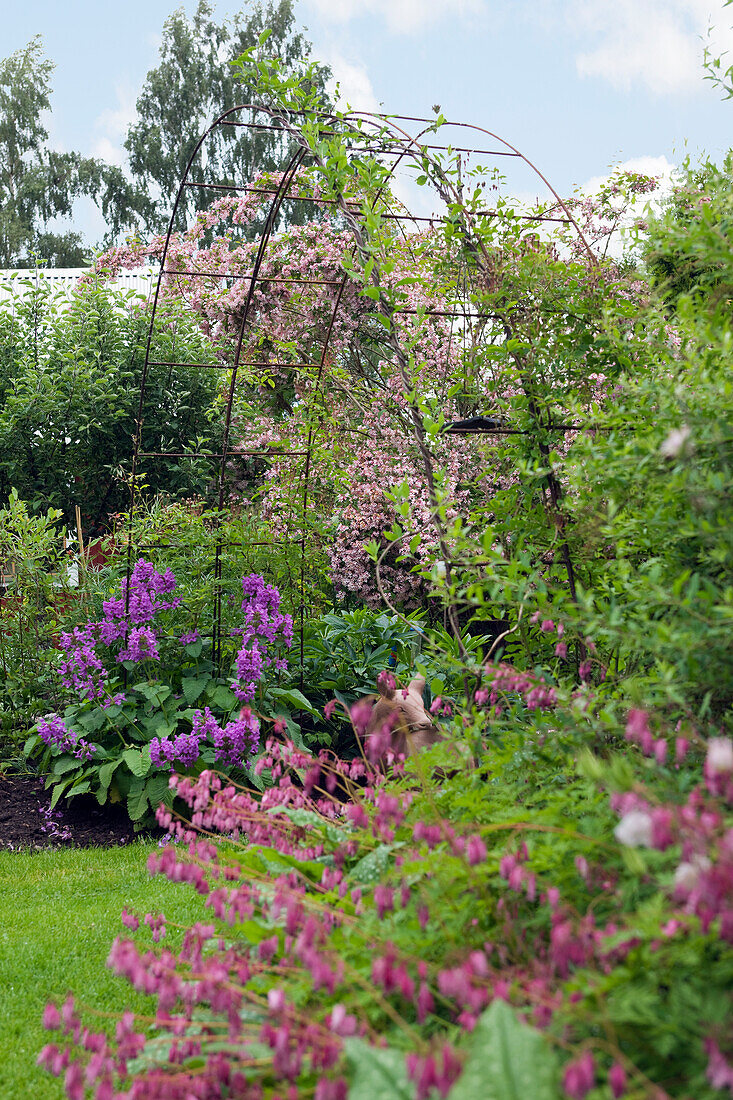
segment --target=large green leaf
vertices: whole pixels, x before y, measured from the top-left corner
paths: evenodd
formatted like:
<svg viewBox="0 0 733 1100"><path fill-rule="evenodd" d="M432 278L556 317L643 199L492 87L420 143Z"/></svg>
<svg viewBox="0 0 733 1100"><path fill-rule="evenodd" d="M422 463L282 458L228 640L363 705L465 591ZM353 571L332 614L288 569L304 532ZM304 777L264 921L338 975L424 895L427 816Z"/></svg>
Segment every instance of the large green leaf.
<svg viewBox="0 0 733 1100"><path fill-rule="evenodd" d="M24 744L23 751L24 755L28 756L40 740L39 734L35 733L29 736Z"/></svg>
<svg viewBox="0 0 733 1100"><path fill-rule="evenodd" d="M395 1049L373 1047L361 1039L351 1038L344 1042L347 1059L353 1071L350 1088L348 1094L348 1100L414 1100L414 1087L407 1077L404 1053ZM481 1094L477 1093L471 1100L477 1100Z"/></svg>
<svg viewBox="0 0 733 1100"><path fill-rule="evenodd" d="M54 786L51 799L49 805L49 809L54 809L60 798L64 792L74 781L74 777L68 777L59 782Z"/></svg>
<svg viewBox="0 0 733 1100"><path fill-rule="evenodd" d="M554 1054L543 1035L522 1022L512 1008L498 998L481 1016L471 1036L468 1059L460 1078L450 1091L448 1100L528 1100L558 1100L559 1095L556 1083L556 1064Z"/></svg>
<svg viewBox="0 0 733 1100"><path fill-rule="evenodd" d="M148 796L146 785L143 780L138 778L132 781L127 798L127 808L130 819L135 822L142 818L148 806Z"/></svg>
<svg viewBox="0 0 733 1100"><path fill-rule="evenodd" d="M109 761L100 768L98 772L98 776L99 788L97 792L97 800L101 806L106 799L114 771L122 762L122 757L121 756Z"/></svg>
<svg viewBox="0 0 733 1100"><path fill-rule="evenodd" d="M129 768L132 773L137 777L142 778L147 775L151 768L150 749L150 745L146 745L140 750L133 748L128 749L122 754L122 758Z"/></svg>
<svg viewBox="0 0 733 1100"><path fill-rule="evenodd" d="M299 689L293 688L277 688L275 687L270 689L269 693L273 698L286 704L293 710L306 712L314 716L319 717L319 713Z"/></svg>
<svg viewBox="0 0 733 1100"><path fill-rule="evenodd" d="M192 705L205 690L209 681L209 676L202 677L184 677L181 682L183 694L188 704Z"/></svg>
<svg viewBox="0 0 733 1100"><path fill-rule="evenodd" d="M87 733L94 733L103 727L108 722L108 717L105 711L98 706L86 713L78 714L76 718L77 723L82 726Z"/></svg>
<svg viewBox="0 0 733 1100"><path fill-rule="evenodd" d="M53 766L52 771L54 775L59 776L65 774L73 769L81 767L80 762L77 758L65 755L56 759Z"/></svg>
<svg viewBox="0 0 733 1100"><path fill-rule="evenodd" d="M344 839L344 830L326 819L316 812L302 808L278 805L270 807L266 812L278 816L282 815L286 816L295 824L314 832L318 831L333 843L338 844Z"/></svg>
<svg viewBox="0 0 733 1100"><path fill-rule="evenodd" d="M237 705L238 701L236 696L229 688L220 683L215 689L209 692L209 702L211 706L224 712L231 712Z"/></svg>
<svg viewBox="0 0 733 1100"><path fill-rule="evenodd" d="M389 865L391 854L394 849L402 847L401 843L395 844L382 844L361 858L352 869L349 876L354 882L365 884L376 883Z"/></svg>
<svg viewBox="0 0 733 1100"><path fill-rule="evenodd" d="M71 798L79 794L88 793L91 786L90 780L86 779L82 779L77 781L73 787L67 792L67 797Z"/></svg>
<svg viewBox="0 0 733 1100"><path fill-rule="evenodd" d="M133 689L143 696L150 702L157 706L161 706L164 701L171 695L171 689L168 685L164 685L159 683L149 683L144 681L133 685Z"/></svg>
<svg viewBox="0 0 733 1100"><path fill-rule="evenodd" d="M147 797L153 810L156 810L160 803L165 801L169 806L172 800L170 795L169 778L169 773L158 773L149 778L145 789Z"/></svg>

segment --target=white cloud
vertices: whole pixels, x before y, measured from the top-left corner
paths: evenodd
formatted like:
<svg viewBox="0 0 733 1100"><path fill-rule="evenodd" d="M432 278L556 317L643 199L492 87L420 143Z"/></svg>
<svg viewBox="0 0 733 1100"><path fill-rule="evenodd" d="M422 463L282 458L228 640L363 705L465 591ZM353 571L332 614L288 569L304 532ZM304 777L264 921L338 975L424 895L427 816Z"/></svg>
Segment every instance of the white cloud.
<svg viewBox="0 0 733 1100"><path fill-rule="evenodd" d="M645 155L627 160L615 167L624 171L637 173L659 179L658 190L652 193L656 201L669 193L676 168L664 155L658 156ZM612 173L594 176L583 184L579 189L583 194L593 194L599 191L603 185L607 183Z"/></svg>
<svg viewBox="0 0 733 1100"><path fill-rule="evenodd" d="M332 76L328 90L330 95L335 95L335 87L338 82L340 95L339 102L340 109L345 109L347 104L352 110L367 112L377 112L382 109L375 95L367 69L363 64L349 62L338 52L331 52L323 58L331 68Z"/></svg>
<svg viewBox="0 0 733 1100"><path fill-rule="evenodd" d="M136 118L136 96L130 87L120 85L116 87L117 107L105 109L95 119L94 127L98 134L93 146L93 155L113 164L122 165L126 155L122 146L128 127Z"/></svg>
<svg viewBox="0 0 733 1100"><path fill-rule="evenodd" d="M629 233L632 226L647 213L658 214L662 202L671 192L674 178L677 168L664 155L658 156L645 155L627 160L615 167L614 172L619 169L656 178L659 183L655 191L638 195L633 203L628 208L616 231L612 235L607 251L608 255L618 259L624 254L630 242ZM609 181L612 173L592 177L577 189L579 193L586 195L594 195Z"/></svg>
<svg viewBox="0 0 733 1100"><path fill-rule="evenodd" d="M620 90L627 91L640 84L660 95L692 91L701 87L703 47L711 27L710 44L715 55L733 48L733 33L730 13L724 10L722 0L571 0L563 5L571 33L589 45L576 55L576 67L580 76L604 79Z"/></svg>
<svg viewBox="0 0 733 1100"><path fill-rule="evenodd" d="M413 33L445 18L462 18L484 14L487 10L487 0L310 0L310 4L321 17L332 22L345 23L359 16L369 15L384 18L389 30L398 33Z"/></svg>

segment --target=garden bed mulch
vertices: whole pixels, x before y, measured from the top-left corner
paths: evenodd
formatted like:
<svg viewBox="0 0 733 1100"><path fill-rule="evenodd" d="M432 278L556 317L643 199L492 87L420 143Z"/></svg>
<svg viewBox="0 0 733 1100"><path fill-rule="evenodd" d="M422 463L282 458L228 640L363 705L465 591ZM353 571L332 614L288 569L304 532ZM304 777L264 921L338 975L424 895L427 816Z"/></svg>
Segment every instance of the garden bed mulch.
<svg viewBox="0 0 733 1100"><path fill-rule="evenodd" d="M123 806L99 806L94 797L81 796L73 800L70 806L60 804L50 810L50 791L45 791L43 780L35 777L0 775L0 849L22 850L36 850L60 847L105 847L127 844L138 838Z"/></svg>

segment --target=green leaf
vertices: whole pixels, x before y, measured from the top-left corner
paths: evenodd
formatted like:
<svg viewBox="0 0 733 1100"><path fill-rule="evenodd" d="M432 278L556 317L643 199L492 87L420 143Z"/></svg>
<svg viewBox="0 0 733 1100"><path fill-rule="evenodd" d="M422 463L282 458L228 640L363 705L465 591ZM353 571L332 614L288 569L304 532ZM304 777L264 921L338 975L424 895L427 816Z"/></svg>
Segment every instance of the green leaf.
<svg viewBox="0 0 733 1100"><path fill-rule="evenodd" d="M52 769L52 773L57 776L62 775L72 770L80 767L80 761L76 758L68 756L62 756L55 761Z"/></svg>
<svg viewBox="0 0 733 1100"><path fill-rule="evenodd" d="M225 685L219 684L209 695L210 705L224 712L231 712L238 703L237 699L233 692Z"/></svg>
<svg viewBox="0 0 733 1100"><path fill-rule="evenodd" d="M151 769L150 749L150 745L146 745L140 750L132 748L128 749L122 754L122 758L135 776L141 778L146 776Z"/></svg>
<svg viewBox="0 0 733 1100"><path fill-rule="evenodd" d="M107 716L104 710L96 706L94 709L86 713L78 715L77 720L79 724L89 733L93 733L100 729L107 721Z"/></svg>
<svg viewBox="0 0 733 1100"><path fill-rule="evenodd" d="M113 774L116 769L122 762L122 757L121 756L109 761L100 768L97 775L99 786L96 797L99 804L102 805L106 800Z"/></svg>
<svg viewBox="0 0 733 1100"><path fill-rule="evenodd" d="M169 784L169 773L158 773L150 778L146 784L145 791L151 807L155 811L161 802L171 803L172 798L168 797L170 789Z"/></svg>
<svg viewBox="0 0 733 1100"><path fill-rule="evenodd" d="M266 812L275 815L285 815L295 824L311 831L320 831L331 843L338 844L344 839L342 828L331 823L315 812L301 808L286 806L272 806Z"/></svg>
<svg viewBox="0 0 733 1100"><path fill-rule="evenodd" d="M134 822L139 820L143 817L148 805L148 798L147 785L140 779L135 779L130 788L127 799L127 808L130 819Z"/></svg>
<svg viewBox="0 0 733 1100"><path fill-rule="evenodd" d="M67 797L71 798L79 794L88 793L91 785L89 779L85 779L77 782L67 793Z"/></svg>
<svg viewBox="0 0 733 1100"><path fill-rule="evenodd" d="M151 684L146 681L133 685L133 690L135 690L150 702L159 707L171 694L171 688L167 685L156 683Z"/></svg>
<svg viewBox="0 0 733 1100"><path fill-rule="evenodd" d="M543 1035L520 1020L512 1008L498 998L481 1016L471 1036L469 1055L463 1073L449 1093L449 1100L517 1100L558 1100L555 1056Z"/></svg>
<svg viewBox="0 0 733 1100"><path fill-rule="evenodd" d="M142 724L147 735L151 737L155 737L162 740L166 738L177 730L179 714L170 719L166 719L160 712L155 712L149 719L145 720Z"/></svg>
<svg viewBox="0 0 733 1100"><path fill-rule="evenodd" d="M414 1087L407 1077L404 1053L392 1048L381 1048L373 1047L362 1039L351 1038L343 1042L347 1058L353 1072L347 1100L411 1100L414 1096ZM479 1093L472 1100L477 1100Z"/></svg>
<svg viewBox="0 0 733 1100"><path fill-rule="evenodd" d="M377 882L388 866L391 852L395 849L403 846L400 842L396 844L382 844L359 860L352 869L349 877L359 883L368 884Z"/></svg>
<svg viewBox="0 0 733 1100"><path fill-rule="evenodd" d="M196 701L206 688L208 681L208 677L199 678L193 677L182 678L182 690L187 703L191 705Z"/></svg>
<svg viewBox="0 0 733 1100"><path fill-rule="evenodd" d="M56 784L53 789L52 796L49 805L49 809L54 809L58 802L61 796L73 781L73 777L69 777Z"/></svg>
<svg viewBox="0 0 733 1100"><path fill-rule="evenodd" d="M293 688L271 688L269 693L272 697L289 705L294 710L306 712L316 717L320 717L319 713L313 706L300 690Z"/></svg>
<svg viewBox="0 0 733 1100"><path fill-rule="evenodd" d="M29 736L26 741L23 748L23 752L26 756L30 755L33 750L40 739L39 734L35 733Z"/></svg>

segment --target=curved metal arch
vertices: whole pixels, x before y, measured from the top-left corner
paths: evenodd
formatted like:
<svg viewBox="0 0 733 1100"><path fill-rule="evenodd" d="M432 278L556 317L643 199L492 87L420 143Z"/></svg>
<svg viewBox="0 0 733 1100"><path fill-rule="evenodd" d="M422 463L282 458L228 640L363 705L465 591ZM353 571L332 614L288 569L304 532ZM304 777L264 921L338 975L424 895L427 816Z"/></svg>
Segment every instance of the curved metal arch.
<svg viewBox="0 0 733 1100"><path fill-rule="evenodd" d="M437 148L420 142L427 133L437 133L444 127L459 127L487 136L504 146L508 155L520 158L550 191L576 231L592 263L597 261L572 213L541 171L520 150L490 130L468 123L441 122L437 128L435 120L353 111L340 116L327 112L321 113L326 125L342 126L352 120L365 123L373 129L373 140L385 139L385 129L389 130L397 146L389 151L396 154L385 181L372 200L372 209L376 208L400 164L407 158L421 164L427 155L437 162L427 150ZM161 254L159 271L152 302L141 382L130 483L130 515L134 510L142 437L145 392L151 361L152 340L164 278L176 273L165 270L184 191L190 183L190 174L205 142L218 126L233 125L256 129L258 124L234 121L232 117L246 111L270 117L271 122L283 121L283 114L259 104L241 104L227 110L215 119L202 135L190 155L176 194ZM227 465L233 454L229 449L234 395L242 359L242 349L261 270L279 213L308 151L303 142L291 156L272 195L251 273L247 296L240 316L233 364L221 367L230 371L217 489L219 512L224 508ZM309 395L308 435L304 452L300 453L305 460L302 478L303 492L303 526L298 541L300 548L300 593L301 659L303 655L306 547L305 516L309 503L311 477L318 432L310 414L322 388L330 341L349 279L345 273L334 285L338 286L323 340L320 360ZM217 539L214 568L215 592L212 628L214 660L221 661L222 625L222 541ZM422 128L415 136L397 124L397 120L424 123ZM128 580L131 571L133 547L130 536L127 549ZM229 185L203 184L210 187L231 191L250 190ZM465 152L504 155L493 150L465 150ZM364 138L364 129L355 128L354 133ZM227 274L212 272L212 276L225 278ZM399 223L405 240L410 236ZM419 222L409 214L404 220ZM293 135L286 126L282 133Z"/></svg>

